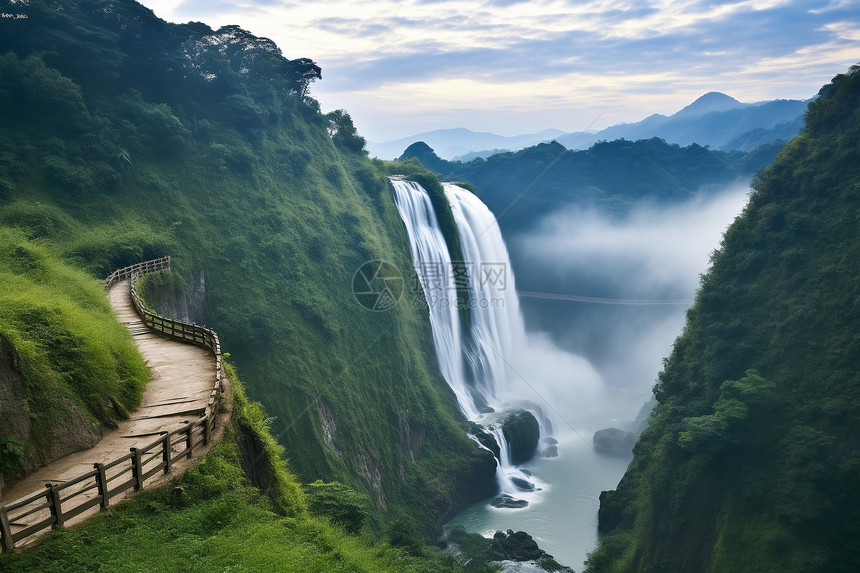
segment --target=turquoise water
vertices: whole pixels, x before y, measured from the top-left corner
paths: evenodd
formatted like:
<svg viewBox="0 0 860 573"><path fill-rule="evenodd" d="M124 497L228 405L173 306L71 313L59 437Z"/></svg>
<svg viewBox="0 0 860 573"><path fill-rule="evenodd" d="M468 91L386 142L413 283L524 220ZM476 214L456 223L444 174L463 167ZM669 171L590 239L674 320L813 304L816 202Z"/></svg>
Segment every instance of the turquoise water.
<svg viewBox="0 0 860 573"><path fill-rule="evenodd" d="M567 427L557 433L559 456L552 458L536 458L520 467L533 474L533 481L542 491L515 496L529 501L529 506L522 509L500 509L489 506L489 500L476 504L455 517L447 526L461 525L468 531L490 536L497 530L527 531L538 543L540 547L552 555L561 563L581 572L587 554L597 546L597 513L599 506L599 495L602 490L614 489L626 470L631 458L609 457L595 453L590 442L595 430L610 426L626 427L633 418L644 400L627 398L581 415ZM612 418L606 414L623 412L623 418Z"/></svg>

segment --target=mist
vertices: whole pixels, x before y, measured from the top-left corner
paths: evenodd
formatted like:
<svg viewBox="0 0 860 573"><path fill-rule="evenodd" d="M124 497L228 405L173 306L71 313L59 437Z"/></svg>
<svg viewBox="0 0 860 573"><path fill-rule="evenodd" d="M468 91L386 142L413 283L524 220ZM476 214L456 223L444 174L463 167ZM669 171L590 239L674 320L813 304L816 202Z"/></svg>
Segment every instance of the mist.
<svg viewBox="0 0 860 573"><path fill-rule="evenodd" d="M710 256L719 245L724 232L747 202L749 188L745 185L697 196L679 205L640 205L621 218L595 209L572 208L545 217L532 230L508 239L519 291L591 297L601 300L593 302L524 297L520 298L531 340L525 360L536 366L523 368L539 380L545 404L550 404L567 421L587 414L589 401L594 407L607 400L616 402L617 407L610 410L630 422L650 394L663 361L683 327L686 309L691 305L701 276L707 269ZM536 332L548 332L549 338L534 337Z"/></svg>
<svg viewBox="0 0 860 573"><path fill-rule="evenodd" d="M605 384L602 376L592 364L585 358L562 348L545 333L531 332L523 345L514 349L508 363L512 368L508 373L509 381L505 394L511 402L525 401L537 406L552 423L554 431L561 430L575 419L583 409L605 400Z"/></svg>

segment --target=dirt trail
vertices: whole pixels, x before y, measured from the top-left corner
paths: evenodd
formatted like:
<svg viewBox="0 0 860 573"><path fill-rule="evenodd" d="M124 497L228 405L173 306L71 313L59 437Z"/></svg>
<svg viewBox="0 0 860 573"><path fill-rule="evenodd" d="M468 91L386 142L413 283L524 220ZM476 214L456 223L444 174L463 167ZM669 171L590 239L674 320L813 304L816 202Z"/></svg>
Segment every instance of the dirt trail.
<svg viewBox="0 0 860 573"><path fill-rule="evenodd" d="M120 321L130 330L142 356L150 368L151 376L139 406L128 419L120 423L118 429L109 432L92 448L57 459L34 473L4 489L0 505L6 505L45 489L47 483L57 484L71 480L92 470L95 462L109 462L129 453L130 448L148 445L162 435L200 417L206 408L215 380L215 358L211 352L201 347L172 340L156 334L143 324L132 305L128 280L114 284L109 293L110 301ZM206 448L199 448L191 459L176 463L173 470L183 470L205 454ZM170 474L161 474L146 481L147 488L179 475L172 470ZM11 523L14 532L41 518L36 514L27 519L27 523ZM65 523L72 524L98 512L97 507ZM225 424L220 419L216 426L219 435ZM120 499L112 497L111 505ZM88 497L97 495L94 489ZM17 544L26 544L31 538Z"/></svg>

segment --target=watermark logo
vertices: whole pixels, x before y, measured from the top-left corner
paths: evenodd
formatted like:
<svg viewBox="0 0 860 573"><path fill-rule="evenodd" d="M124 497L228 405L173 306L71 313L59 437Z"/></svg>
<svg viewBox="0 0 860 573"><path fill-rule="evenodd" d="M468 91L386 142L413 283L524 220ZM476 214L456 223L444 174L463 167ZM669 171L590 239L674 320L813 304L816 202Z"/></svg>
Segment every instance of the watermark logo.
<svg viewBox="0 0 860 573"><path fill-rule="evenodd" d="M377 312L389 310L397 304L402 296L404 288L404 281L397 267L390 263L380 260L373 260L365 263L358 269L354 275L352 283L352 291L357 302L366 309Z"/></svg>
<svg viewBox="0 0 860 573"><path fill-rule="evenodd" d="M424 262L416 265L411 286L412 291L429 293L439 291L467 289L470 285L478 290L485 292L489 290L498 292L507 290L507 264L482 262L477 264L473 262Z"/></svg>
<svg viewBox="0 0 860 573"><path fill-rule="evenodd" d="M440 262L419 263L411 274L408 285L396 266L381 259L365 262L353 275L352 290L357 302L366 309L379 312L391 309L398 303L407 289L412 295L412 308L455 308L460 310L504 308L508 280L506 263ZM465 300L461 297L464 292L471 297Z"/></svg>

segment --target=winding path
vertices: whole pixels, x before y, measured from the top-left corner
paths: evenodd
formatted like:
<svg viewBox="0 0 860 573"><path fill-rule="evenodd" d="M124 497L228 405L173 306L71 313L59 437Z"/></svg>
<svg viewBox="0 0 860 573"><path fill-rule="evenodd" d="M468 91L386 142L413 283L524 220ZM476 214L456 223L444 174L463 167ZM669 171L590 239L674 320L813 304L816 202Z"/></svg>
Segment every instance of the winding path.
<svg viewBox="0 0 860 573"><path fill-rule="evenodd" d="M167 433L178 429L203 415L209 403L216 380L216 358L208 349L192 344L180 342L157 334L143 323L133 305L128 278L112 285L109 292L109 298L119 320L129 329L140 352L150 369L151 375L139 406L117 429L105 434L99 443L92 448L69 455L54 461L4 490L0 505L9 505L34 493L45 491L46 484L62 484L93 470L94 462L108 463L130 453L130 448L142 448ZM183 457L171 465L171 469L181 470L193 464L207 452L210 447L202 447L194 450L190 458ZM20 531L44 518L49 510L45 510L10 524L13 532ZM175 477L176 473L160 473L146 480L147 488ZM72 524L100 511L97 505L82 514L66 521L65 525ZM223 420L215 423L216 433L209 442L209 446L216 441L225 424ZM93 489L77 496L84 501L98 496L98 491ZM18 542L17 546L25 545L37 538L40 532ZM125 492L111 499L111 503L129 494Z"/></svg>

